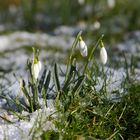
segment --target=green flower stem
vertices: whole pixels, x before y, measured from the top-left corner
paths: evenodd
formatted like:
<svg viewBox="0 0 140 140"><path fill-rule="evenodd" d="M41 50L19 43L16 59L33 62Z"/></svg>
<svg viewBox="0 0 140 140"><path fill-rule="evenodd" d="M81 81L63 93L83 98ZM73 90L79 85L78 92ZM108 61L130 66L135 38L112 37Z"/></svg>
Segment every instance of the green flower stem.
<svg viewBox="0 0 140 140"><path fill-rule="evenodd" d="M83 75L86 73L87 69L89 63L93 57L94 52L95 50L98 46L104 36L105 35L101 35L101 37L100 37L95 45L95 47L93 47L89 56L86 63L84 68Z"/></svg>
<svg viewBox="0 0 140 140"><path fill-rule="evenodd" d="M65 81L67 81L69 70L70 66L72 63L72 57L74 53L74 50L76 47L80 37L81 37L82 31L80 31L77 36L73 43L71 50L70 56L68 60L67 68L66 73Z"/></svg>
<svg viewBox="0 0 140 140"><path fill-rule="evenodd" d="M30 96L29 101L31 112L34 112L33 103L32 97ZM30 85L28 85L28 89L30 89ZM31 96L31 93L29 93L30 94Z"/></svg>
<svg viewBox="0 0 140 140"><path fill-rule="evenodd" d="M34 64L38 63L39 59L38 55L39 56L40 55L36 53L40 53L36 51L35 48L32 47L33 51L33 58L32 62L30 66L31 76L31 81L32 85L31 86L33 95L33 99L32 106L33 104L32 109L34 110L35 108L35 111L38 107L39 102L38 101L38 95L37 82L38 82L36 78L35 80L35 74L33 70L32 72L32 66L34 66Z"/></svg>

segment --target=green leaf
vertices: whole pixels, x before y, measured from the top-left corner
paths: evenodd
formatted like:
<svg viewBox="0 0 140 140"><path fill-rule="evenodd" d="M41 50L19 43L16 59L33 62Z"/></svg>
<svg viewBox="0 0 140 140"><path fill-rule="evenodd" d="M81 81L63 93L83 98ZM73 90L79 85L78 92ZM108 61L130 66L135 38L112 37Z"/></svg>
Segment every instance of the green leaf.
<svg viewBox="0 0 140 140"><path fill-rule="evenodd" d="M71 64L69 75L68 73L68 78L64 85L62 89L62 91L65 91L63 92L67 91L67 89L69 86L70 82L74 79L76 72L76 67L72 65Z"/></svg>
<svg viewBox="0 0 140 140"><path fill-rule="evenodd" d="M55 87L58 93L60 90L60 84L58 76L57 65L55 62L54 69L54 77Z"/></svg>
<svg viewBox="0 0 140 140"><path fill-rule="evenodd" d="M47 68L45 68L39 82L38 88L38 92L41 93L45 82L47 70Z"/></svg>
<svg viewBox="0 0 140 140"><path fill-rule="evenodd" d="M46 80L43 87L44 87L43 90L43 97L45 101L46 107L47 105L47 91L49 87L51 76L51 72L50 70L47 76Z"/></svg>
<svg viewBox="0 0 140 140"><path fill-rule="evenodd" d="M79 92L79 91L81 88L83 84L85 77L86 76L81 76L76 80L78 80L74 88L73 89L72 93L74 93Z"/></svg>
<svg viewBox="0 0 140 140"><path fill-rule="evenodd" d="M25 81L23 79L23 85L22 90L25 96L29 101L31 97L30 98L28 91L25 86Z"/></svg>
<svg viewBox="0 0 140 140"><path fill-rule="evenodd" d="M49 87L51 76L51 71L49 71L49 72L46 79L44 86L44 87L46 94Z"/></svg>
<svg viewBox="0 0 140 140"><path fill-rule="evenodd" d="M58 140L59 138L59 133L55 131L51 130L47 130L46 132L43 132L42 136L41 134L41 139L44 140Z"/></svg>
<svg viewBox="0 0 140 140"><path fill-rule="evenodd" d="M32 63L30 59L28 59L27 62L27 68L29 71L29 73L31 77L31 79L33 79L32 70Z"/></svg>

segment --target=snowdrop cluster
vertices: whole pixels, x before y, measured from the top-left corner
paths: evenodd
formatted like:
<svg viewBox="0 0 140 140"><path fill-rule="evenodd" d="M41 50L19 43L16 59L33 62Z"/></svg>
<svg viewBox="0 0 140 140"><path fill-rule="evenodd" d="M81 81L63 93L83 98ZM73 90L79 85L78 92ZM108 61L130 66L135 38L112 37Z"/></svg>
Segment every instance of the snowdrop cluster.
<svg viewBox="0 0 140 140"><path fill-rule="evenodd" d="M82 56L85 57L88 55L88 51L87 46L83 40L81 36L79 39L79 49ZM100 59L103 64L106 64L107 62L107 52L102 41L100 43L100 49L101 47L100 52Z"/></svg>
<svg viewBox="0 0 140 140"><path fill-rule="evenodd" d="M32 65L32 74L36 80L38 79L40 71L41 71L42 65L40 60L39 59L39 55L36 55L34 51L34 53ZM79 40L79 49L82 56L85 57L88 55L88 51L86 43L83 41L82 37L80 37ZM100 43L101 50L100 48L100 58L102 63L105 64L107 63L107 54L106 50L102 41Z"/></svg>

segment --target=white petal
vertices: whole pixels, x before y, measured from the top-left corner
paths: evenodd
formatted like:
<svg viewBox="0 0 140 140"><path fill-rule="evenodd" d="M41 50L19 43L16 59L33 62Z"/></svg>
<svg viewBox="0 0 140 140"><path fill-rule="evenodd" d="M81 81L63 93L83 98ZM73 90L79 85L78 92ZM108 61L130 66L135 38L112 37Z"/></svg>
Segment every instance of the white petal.
<svg viewBox="0 0 140 140"><path fill-rule="evenodd" d="M105 64L106 64L107 60L107 53L105 48L103 46L100 51L100 58L102 63Z"/></svg>
<svg viewBox="0 0 140 140"><path fill-rule="evenodd" d="M42 65L40 61L38 61L39 72L40 70L41 72Z"/></svg>
<svg viewBox="0 0 140 140"><path fill-rule="evenodd" d="M86 45L84 41L82 40L80 40L79 45L80 50L83 50L84 49Z"/></svg>
<svg viewBox="0 0 140 140"><path fill-rule="evenodd" d="M34 64L34 75L35 79L37 79L39 74L39 69L38 64Z"/></svg>
<svg viewBox="0 0 140 140"><path fill-rule="evenodd" d="M82 52L81 50L81 55L84 57L88 56L87 55L87 48L85 48Z"/></svg>
<svg viewBox="0 0 140 140"><path fill-rule="evenodd" d="M79 45L80 52L83 57L86 57L88 52L87 51L87 46L83 40L80 40Z"/></svg>
<svg viewBox="0 0 140 140"><path fill-rule="evenodd" d="M41 62L39 60L38 63L34 64L33 65L33 74L36 80L38 78L39 74L39 73L41 70Z"/></svg>

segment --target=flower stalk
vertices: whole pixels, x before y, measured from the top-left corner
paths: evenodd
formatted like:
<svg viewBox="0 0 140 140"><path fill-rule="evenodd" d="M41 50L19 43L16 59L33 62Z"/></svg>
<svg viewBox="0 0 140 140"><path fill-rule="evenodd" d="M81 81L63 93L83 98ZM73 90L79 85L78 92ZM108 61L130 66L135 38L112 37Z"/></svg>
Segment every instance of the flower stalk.
<svg viewBox="0 0 140 140"><path fill-rule="evenodd" d="M94 52L95 50L98 46L100 42L104 36L103 33L100 38L98 40L94 47L92 48L91 53L90 53L84 68L84 69L83 73L84 75L87 70L88 65L91 60L93 57Z"/></svg>
<svg viewBox="0 0 140 140"><path fill-rule="evenodd" d="M77 36L72 45L71 51L68 61L66 73L65 81L67 81L68 75L70 68L71 63L72 65L73 60L72 59L74 52L75 49L78 43L80 37L82 33L82 31L80 31Z"/></svg>

